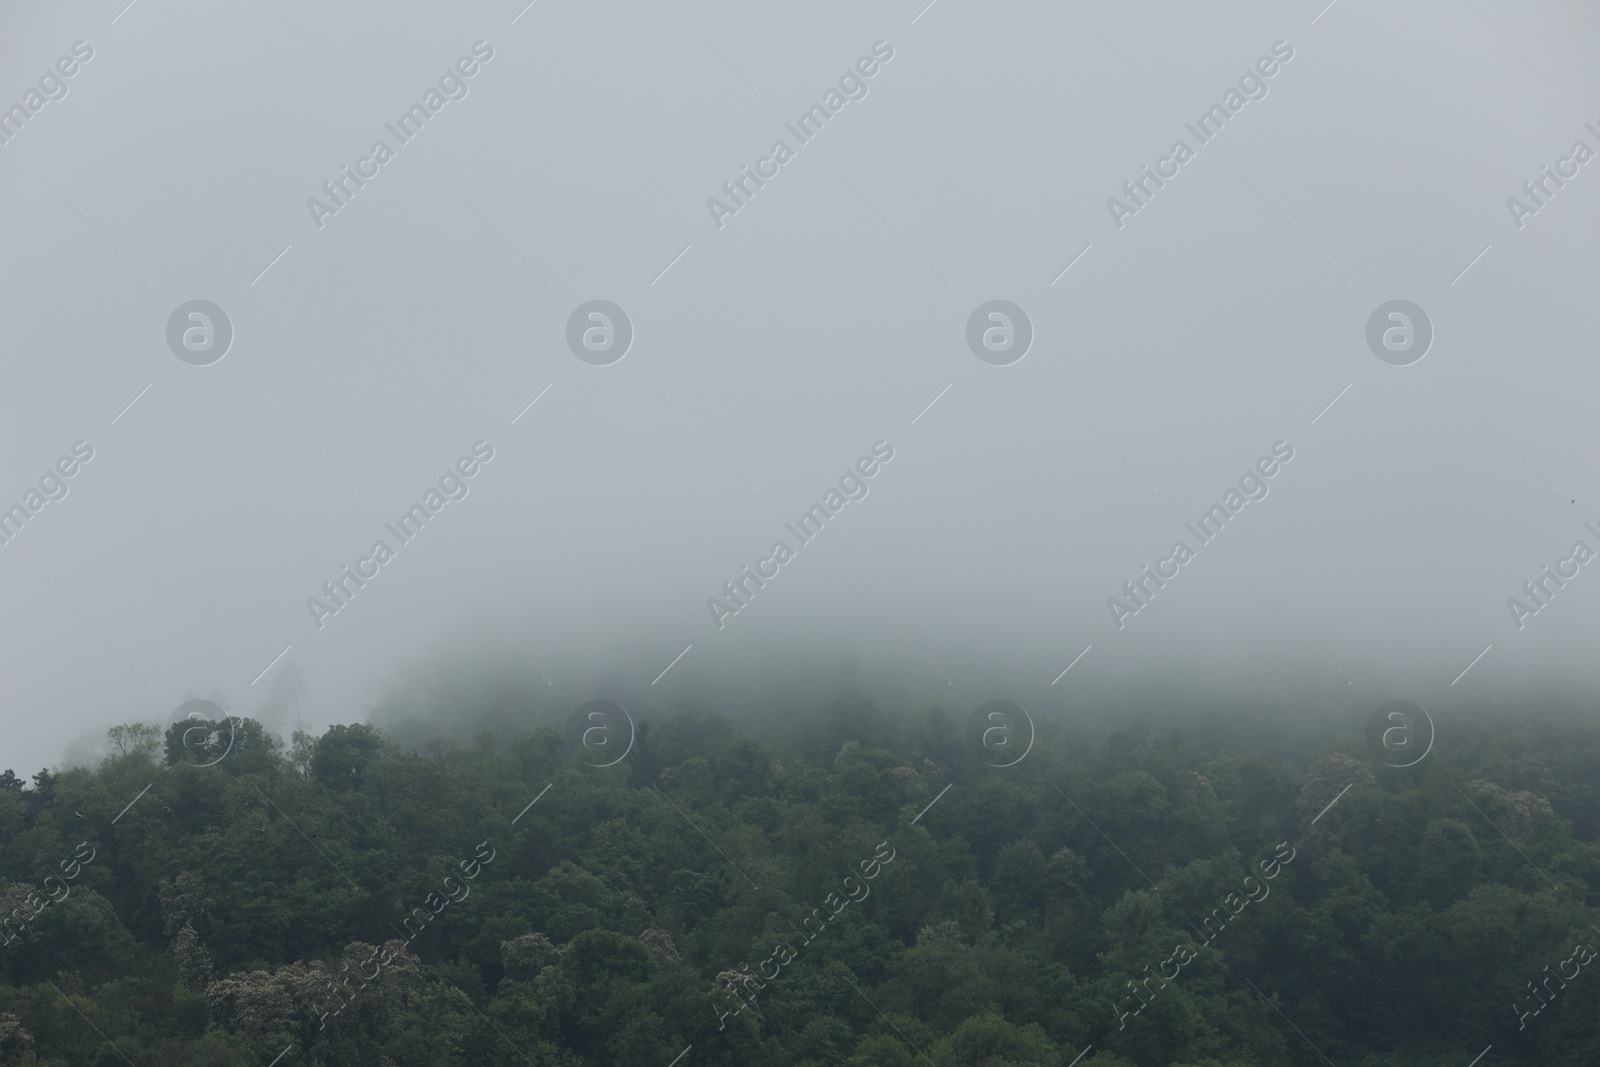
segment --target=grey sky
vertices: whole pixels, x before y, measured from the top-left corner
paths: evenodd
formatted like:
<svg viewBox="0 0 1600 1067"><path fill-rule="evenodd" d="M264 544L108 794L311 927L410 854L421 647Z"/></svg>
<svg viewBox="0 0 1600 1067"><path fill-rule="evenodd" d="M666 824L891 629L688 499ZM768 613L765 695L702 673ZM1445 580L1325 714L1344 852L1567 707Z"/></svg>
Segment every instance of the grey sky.
<svg viewBox="0 0 1600 1067"><path fill-rule="evenodd" d="M2 762L32 772L86 731L168 715L190 693L252 714L282 669L302 670L311 724L364 718L375 686L416 656L508 658L554 701L587 699L604 671L630 680L643 701L716 697L716 681L766 664L844 662L961 710L1003 696L1047 714L1153 682L1201 694L1277 687L1289 702L1355 707L1595 680L1588 640L1600 618L1600 567L1584 566L1518 629L1506 601L1597 526L1593 271L1600 163L1586 164L1519 227L1506 202L1592 134L1596 14L1580 5L1473 2L1183 5L911 3L748 5L703 0L318 6L295 1L110 3L10 7L0 39L0 105L18 102L80 40L94 53L0 150L6 390L0 392L0 504L16 503L81 439L95 454L0 552L7 751ZM880 440L895 457L719 631L706 605ZM1120 630L1106 602L1159 558L1279 440L1295 457ZM1010 367L984 364L966 347L967 316L991 299L1014 301L1032 320L1032 349ZM1425 359L1391 367L1367 349L1367 317L1393 298L1420 304L1435 332ZM593 298L622 306L635 334L621 361L594 367L567 350L567 317ZM221 306L235 333L224 359L193 367L167 348L167 318L195 298ZM385 530L481 440L495 456L403 547ZM1208 144L1186 130L1281 41L1294 52ZM880 42L894 52L808 144L786 130ZM479 43L494 51L407 144L386 130ZM306 603L382 538L396 554L319 630ZM795 153L720 229L706 203L782 138ZM1119 228L1106 202L1183 138L1196 153ZM382 138L395 152L320 228L306 202Z"/></svg>

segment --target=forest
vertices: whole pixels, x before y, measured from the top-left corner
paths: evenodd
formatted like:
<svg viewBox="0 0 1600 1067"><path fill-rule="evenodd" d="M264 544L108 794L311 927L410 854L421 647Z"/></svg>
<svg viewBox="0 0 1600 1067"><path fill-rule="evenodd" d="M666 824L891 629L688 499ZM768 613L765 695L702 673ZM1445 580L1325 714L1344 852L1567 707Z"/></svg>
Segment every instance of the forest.
<svg viewBox="0 0 1600 1067"><path fill-rule="evenodd" d="M0 1065L448 1065L1157 1067L1584 1065L1600 1062L1600 979L1588 976L1600 938L1600 729L1578 714L1441 715L1438 744L1420 762L1394 767L1356 721L1292 726L1284 713L1187 722L1122 720L1094 734L1040 718L1023 759L994 760L991 742L952 709L890 710L853 695L759 736L715 710L678 704L629 722L625 757L593 761L556 714L501 717L466 731L361 722L283 738L247 717L117 726L98 765L0 777Z"/></svg>

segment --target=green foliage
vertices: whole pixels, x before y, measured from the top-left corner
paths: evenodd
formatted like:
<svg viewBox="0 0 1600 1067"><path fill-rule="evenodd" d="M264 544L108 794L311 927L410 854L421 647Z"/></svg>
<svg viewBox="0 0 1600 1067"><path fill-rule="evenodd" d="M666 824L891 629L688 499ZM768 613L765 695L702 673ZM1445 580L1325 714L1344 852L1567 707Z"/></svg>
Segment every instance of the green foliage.
<svg viewBox="0 0 1600 1067"><path fill-rule="evenodd" d="M1570 724L1462 722L1456 748L1404 773L1371 762L1308 737L1234 734L1207 748L1136 726L1117 730L1099 749L1061 738L1002 771L964 752L958 724L942 711L899 717L864 699L845 699L766 744L693 707L641 723L627 764L599 770L570 761L557 731L463 731L458 741L424 736L413 721L409 748L370 725L341 725L284 743L252 719L114 728L101 766L0 780L0 977L0 1066L85 1064L328 1065L641 1065L725 1065L1067 1067L1214 1067L1462 1065L1492 1042L1496 1061L1574 1067L1600 1061L1600 976L1554 977L1578 941L1600 942L1600 731Z"/></svg>

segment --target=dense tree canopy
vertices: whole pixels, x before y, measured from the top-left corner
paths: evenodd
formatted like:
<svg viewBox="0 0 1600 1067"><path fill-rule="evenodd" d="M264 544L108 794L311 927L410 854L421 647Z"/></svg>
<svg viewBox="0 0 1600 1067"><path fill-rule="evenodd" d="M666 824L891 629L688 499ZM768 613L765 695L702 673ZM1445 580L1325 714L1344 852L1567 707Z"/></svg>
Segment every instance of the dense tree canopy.
<svg viewBox="0 0 1600 1067"><path fill-rule="evenodd" d="M563 1065L897 1065L1236 1067L1334 1062L1343 1067L1462 1067L1491 1044L1493 1061L1590 1067L1600 1060L1600 978L1588 975L1600 935L1600 730L1557 721L1460 723L1451 744L1413 768L1390 768L1369 755L1359 732L1205 744L1131 725L1092 745L1046 728L1025 761L999 769L962 747L960 723L939 713L898 717L855 699L761 742L706 711L683 707L640 726L626 764L588 767L553 728L405 745L370 725L342 725L286 743L248 718L113 730L101 765L0 781L0 1064Z"/></svg>

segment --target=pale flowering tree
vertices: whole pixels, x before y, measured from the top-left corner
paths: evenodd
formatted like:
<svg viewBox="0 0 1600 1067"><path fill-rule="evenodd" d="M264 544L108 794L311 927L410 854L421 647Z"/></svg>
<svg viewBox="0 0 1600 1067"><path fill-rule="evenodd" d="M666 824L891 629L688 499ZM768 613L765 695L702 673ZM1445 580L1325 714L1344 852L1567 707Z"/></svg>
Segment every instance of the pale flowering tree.
<svg viewBox="0 0 1600 1067"><path fill-rule="evenodd" d="M198 935L191 924L186 923L175 936L172 943L172 950L177 962L180 980L186 988L202 990L209 985L213 972L213 963L211 955L201 943Z"/></svg>
<svg viewBox="0 0 1600 1067"><path fill-rule="evenodd" d="M7 1064L31 1063L33 1060L31 1051L35 1040L23 1026L18 1016L8 1013L0 1013L0 1062Z"/></svg>
<svg viewBox="0 0 1600 1067"><path fill-rule="evenodd" d="M1468 782L1468 789L1474 794L1485 799L1479 801L1491 818L1513 838L1524 838L1529 836L1539 816L1554 816L1554 810L1548 800L1530 791L1509 791L1496 784L1480 780Z"/></svg>
<svg viewBox="0 0 1600 1067"><path fill-rule="evenodd" d="M214 972L212 957L204 944L199 930L207 928L214 901L207 895L202 881L198 875L185 871L172 880L162 879L158 891L162 913L164 933L171 938L171 949L178 963L180 981L190 989L206 989Z"/></svg>
<svg viewBox="0 0 1600 1067"><path fill-rule="evenodd" d="M346 947L339 962L297 961L272 971L258 970L241 973L210 983L205 994L215 1022L259 1042L292 1040L312 1058L329 1062L368 1063L380 1038L406 1009L421 986L421 961L400 939L391 939L380 948L356 941Z"/></svg>
<svg viewBox="0 0 1600 1067"><path fill-rule="evenodd" d="M1296 802L1296 813L1302 827L1310 836L1330 824L1323 822L1308 830L1328 806L1349 787L1349 792L1343 795L1340 804L1348 803L1356 793L1376 789L1376 781L1367 762L1341 753L1334 753L1317 759L1311 766Z"/></svg>
<svg viewBox="0 0 1600 1067"><path fill-rule="evenodd" d="M669 932L663 930L652 928L644 931L640 936L640 940L653 951L661 952L674 961L680 958Z"/></svg>
<svg viewBox="0 0 1600 1067"><path fill-rule="evenodd" d="M542 933L530 933L500 942L501 961L507 976L517 980L533 978L559 962L564 950L555 945Z"/></svg>
<svg viewBox="0 0 1600 1067"><path fill-rule="evenodd" d="M213 1019L230 1029L255 1040L261 1040L281 1034L294 1035L295 1002L284 976L285 967L275 973L259 970L238 973L211 983L206 989L205 996Z"/></svg>

